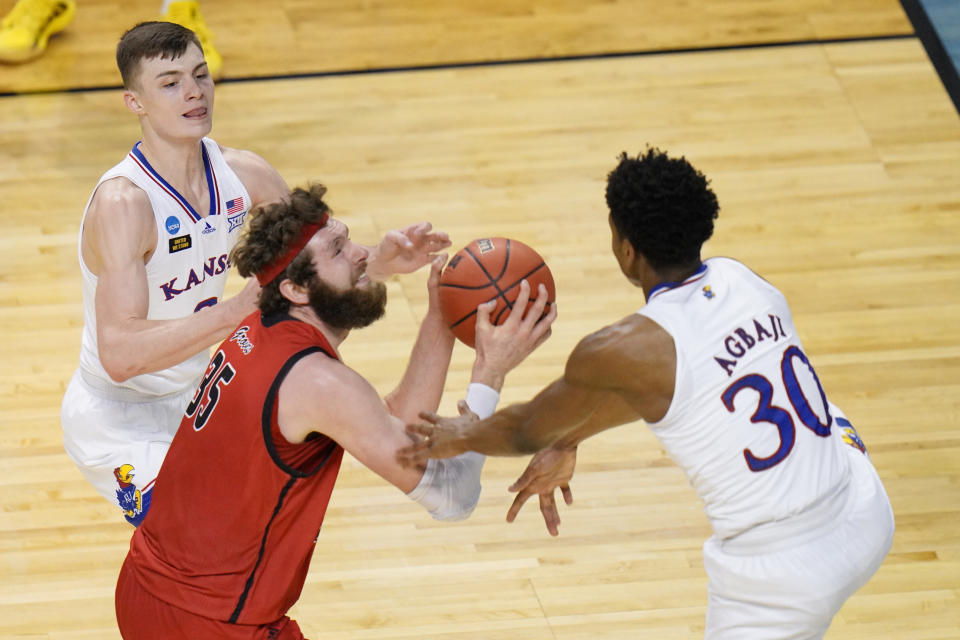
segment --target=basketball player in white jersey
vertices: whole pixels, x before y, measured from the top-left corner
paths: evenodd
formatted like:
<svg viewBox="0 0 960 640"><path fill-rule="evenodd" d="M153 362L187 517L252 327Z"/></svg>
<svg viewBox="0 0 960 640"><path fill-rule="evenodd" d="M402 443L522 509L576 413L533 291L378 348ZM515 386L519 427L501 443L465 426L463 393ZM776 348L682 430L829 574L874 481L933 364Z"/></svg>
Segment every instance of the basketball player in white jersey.
<svg viewBox="0 0 960 640"><path fill-rule="evenodd" d="M236 297L222 299L230 265L228 256L252 207L288 198L289 189L277 171L253 152L223 147L205 136L211 131L214 89L200 45L193 31L168 21L139 24L124 35L117 48L117 61L125 87L123 98L127 109L139 117L142 137L125 159L102 176L88 202L81 225L79 247L83 286L84 324L79 365L64 396L61 413L66 451L84 475L104 497L121 507L127 520L137 526L148 511L151 486L185 409L208 362L207 348L225 338L238 322L256 308L259 285L252 279ZM431 232L429 223L390 232L373 251L367 273L374 280L427 265L434 253L449 245L447 234Z"/></svg>
<svg viewBox="0 0 960 640"><path fill-rule="evenodd" d="M507 516L511 522L527 498L538 493L548 529L556 536L559 520L553 494L560 487L568 504L577 443L601 430L642 419L647 422L703 501L714 535L704 544L704 560L709 579L705 638L713 640L796 639L821 638L844 601L876 572L891 546L894 528L893 514L882 484L849 420L829 400L799 339L786 300L778 290L736 260L715 257L701 262L701 246L711 235L719 206L706 178L682 158L676 160L653 148L635 159L624 155L608 179L606 194L614 255L627 279L645 293L647 304L638 312L584 338L568 358L564 375L527 403L510 406L481 421L462 407L459 419L423 414L429 423L407 427L419 441L398 454L406 464L471 450L495 456L538 452L513 489L519 493Z"/></svg>

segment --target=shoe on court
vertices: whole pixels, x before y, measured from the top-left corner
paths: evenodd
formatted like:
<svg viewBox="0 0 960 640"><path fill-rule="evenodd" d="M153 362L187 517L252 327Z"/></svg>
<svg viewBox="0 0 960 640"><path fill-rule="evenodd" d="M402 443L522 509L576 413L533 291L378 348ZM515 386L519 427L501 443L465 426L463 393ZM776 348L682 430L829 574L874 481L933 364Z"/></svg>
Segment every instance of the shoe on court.
<svg viewBox="0 0 960 640"><path fill-rule="evenodd" d="M222 57L213 44L213 35L207 26L200 12L198 2L193 0L182 0L184 1L170 2L167 13L161 18L165 21L176 23L193 31L197 36L201 44L205 59L212 78L219 79L222 68Z"/></svg>
<svg viewBox="0 0 960 640"><path fill-rule="evenodd" d="M0 61L16 63L26 61L41 55L45 50L50 36L64 29L73 19L76 9L76 0L19 0L0 24Z"/></svg>

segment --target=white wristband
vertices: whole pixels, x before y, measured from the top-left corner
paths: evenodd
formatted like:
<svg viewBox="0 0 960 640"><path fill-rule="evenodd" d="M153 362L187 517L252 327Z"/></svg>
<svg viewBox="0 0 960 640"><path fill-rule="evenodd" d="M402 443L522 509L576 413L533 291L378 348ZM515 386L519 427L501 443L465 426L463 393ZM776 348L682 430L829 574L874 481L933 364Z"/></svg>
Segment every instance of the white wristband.
<svg viewBox="0 0 960 640"><path fill-rule="evenodd" d="M470 383L467 388L466 401L470 409L482 419L489 417L495 412L499 399L499 393L489 386L482 383Z"/></svg>

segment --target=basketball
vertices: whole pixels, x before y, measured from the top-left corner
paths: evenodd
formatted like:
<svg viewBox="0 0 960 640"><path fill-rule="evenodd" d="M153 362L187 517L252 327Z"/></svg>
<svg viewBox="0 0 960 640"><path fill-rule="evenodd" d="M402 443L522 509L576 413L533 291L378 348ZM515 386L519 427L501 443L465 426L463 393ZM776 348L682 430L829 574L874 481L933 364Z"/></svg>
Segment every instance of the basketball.
<svg viewBox="0 0 960 640"><path fill-rule="evenodd" d="M521 281L526 278L530 286L530 306L537 297L539 284L545 284L548 296L548 307L555 302L555 286L552 274L542 257L529 246L514 239L497 237L476 239L456 253L446 266L440 278L439 296L443 318L459 340L468 346L474 347L477 306L496 298L497 305L490 315L491 324L500 325L507 319L519 294Z"/></svg>

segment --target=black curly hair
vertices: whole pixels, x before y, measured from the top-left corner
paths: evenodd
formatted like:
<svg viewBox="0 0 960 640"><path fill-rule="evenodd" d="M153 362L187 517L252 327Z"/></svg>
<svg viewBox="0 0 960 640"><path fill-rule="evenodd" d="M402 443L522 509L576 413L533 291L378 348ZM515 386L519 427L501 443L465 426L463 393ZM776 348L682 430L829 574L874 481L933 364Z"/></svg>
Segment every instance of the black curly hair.
<svg viewBox="0 0 960 640"><path fill-rule="evenodd" d="M619 165L607 176L606 199L613 224L620 236L627 238L635 249L658 271L675 268L695 266L699 262L701 245L711 237L719 209L717 198L709 186L709 180L684 158L671 158L664 152L656 148L650 148L633 159L624 152L619 157Z"/></svg>
<svg viewBox="0 0 960 640"><path fill-rule="evenodd" d="M291 246L305 224L317 222L330 212L328 205L322 200L327 190L322 184L314 184L305 189L297 187L292 191L288 200L256 207L250 212L251 220L246 226L246 230L230 254L230 261L236 265L241 276L248 277L256 275ZM259 299L259 309L266 315L289 312L290 301L280 293L279 283L287 277L296 284L307 286L316 273L310 250L300 252L283 272L263 287Z"/></svg>

